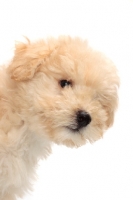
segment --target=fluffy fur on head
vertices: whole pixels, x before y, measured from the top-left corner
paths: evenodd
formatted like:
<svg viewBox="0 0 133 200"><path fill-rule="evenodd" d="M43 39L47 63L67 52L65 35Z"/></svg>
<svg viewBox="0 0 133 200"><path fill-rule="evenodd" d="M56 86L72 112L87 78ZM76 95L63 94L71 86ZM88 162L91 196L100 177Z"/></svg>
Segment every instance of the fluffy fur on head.
<svg viewBox="0 0 133 200"><path fill-rule="evenodd" d="M118 98L117 93L119 82L116 69L113 63L103 55L89 47L86 42L78 38L64 37L60 37L57 39L51 38L45 41L41 40L32 43L28 39L26 43L20 43L16 44L14 56L12 60L8 66L1 68L0 75L0 152L0 200L15 200L17 196L22 196L26 190L30 189L30 183L35 174L34 170L37 164L38 159L46 157L51 151L50 147L52 142L59 144L63 144L70 147L78 147L85 144L88 141L92 142L102 137L105 130L113 124L114 118L114 113L117 107Z"/></svg>

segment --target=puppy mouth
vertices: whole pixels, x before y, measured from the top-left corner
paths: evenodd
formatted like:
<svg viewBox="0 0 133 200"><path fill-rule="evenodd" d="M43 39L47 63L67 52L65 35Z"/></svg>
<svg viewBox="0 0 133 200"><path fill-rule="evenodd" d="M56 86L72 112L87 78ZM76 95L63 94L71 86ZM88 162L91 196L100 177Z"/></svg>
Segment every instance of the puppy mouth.
<svg viewBox="0 0 133 200"><path fill-rule="evenodd" d="M67 126L64 127L66 128L72 132L75 133L80 133L83 128L84 130L84 127L82 127L77 124L71 124Z"/></svg>
<svg viewBox="0 0 133 200"><path fill-rule="evenodd" d="M66 128L70 130L71 132L75 133L80 131L80 128L76 127L76 128L70 126L66 126Z"/></svg>

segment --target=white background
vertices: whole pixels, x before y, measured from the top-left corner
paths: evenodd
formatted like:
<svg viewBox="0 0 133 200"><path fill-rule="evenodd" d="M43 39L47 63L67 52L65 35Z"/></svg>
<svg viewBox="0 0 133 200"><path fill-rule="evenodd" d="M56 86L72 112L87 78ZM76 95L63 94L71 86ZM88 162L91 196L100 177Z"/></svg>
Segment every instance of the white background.
<svg viewBox="0 0 133 200"><path fill-rule="evenodd" d="M66 34L74 36L79 36L89 40L90 44L104 52L113 59L118 69L121 80L120 97L120 101L113 128L106 132L103 138L92 145L88 144L78 149L71 149L61 146L54 146L52 155L46 161L41 161L38 170L38 180L34 185L34 192L26 196L24 200L92 200L133 200L133 1L129 0L81 0L4 0L0 0L0 63L2 64L12 56L13 50L14 40L23 40L22 34L30 38L35 39L50 36L57 36L62 34Z"/></svg>

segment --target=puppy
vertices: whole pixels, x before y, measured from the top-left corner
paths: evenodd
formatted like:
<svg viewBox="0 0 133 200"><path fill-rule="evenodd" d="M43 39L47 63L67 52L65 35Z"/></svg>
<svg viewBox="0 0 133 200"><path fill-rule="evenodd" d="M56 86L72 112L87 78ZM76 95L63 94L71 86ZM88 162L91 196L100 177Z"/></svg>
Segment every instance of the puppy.
<svg viewBox="0 0 133 200"><path fill-rule="evenodd" d="M103 55L89 47L86 42L78 38L74 38L61 36L57 39L51 38L45 41L41 40L32 43L27 39L27 43L20 43L16 44L14 56L8 66L2 66L0 69L0 200L16 200L17 197L22 197L26 191L31 189L31 183L35 177L35 169L39 160L47 157L51 152L51 145L53 142L57 144L63 144L69 147L79 147L83 145L88 141L93 142L102 137L104 132L113 124L114 118L114 113L117 107L118 97L117 91L119 84L119 80L116 69L113 63Z"/></svg>

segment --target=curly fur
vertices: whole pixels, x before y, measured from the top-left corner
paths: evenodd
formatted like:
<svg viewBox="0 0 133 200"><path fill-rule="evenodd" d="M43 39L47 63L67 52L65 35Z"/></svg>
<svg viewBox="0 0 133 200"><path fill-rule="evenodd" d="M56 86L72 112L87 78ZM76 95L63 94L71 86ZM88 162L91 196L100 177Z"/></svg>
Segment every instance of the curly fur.
<svg viewBox="0 0 133 200"><path fill-rule="evenodd" d="M88 141L93 142L102 137L104 132L113 124L114 118L114 113L117 107L118 98L117 91L119 84L119 80L115 66L111 61L99 52L95 51L87 45L87 42L77 38L66 37L62 36L57 39L51 38L45 41L41 40L32 43L28 38L26 43L20 43L16 44L14 56L9 65L1 67L0 74L0 200L14 200L18 197L22 197L26 191L31 189L31 183L35 178L35 170L39 159L47 157L51 152L51 146L52 142L59 144L63 144L70 147L78 147L85 144ZM66 127L75 126L75 113L79 110L84 110L89 113L92 119L91 123L77 132L74 132ZM60 80L69 80L72 84L63 88L59 84Z"/></svg>

